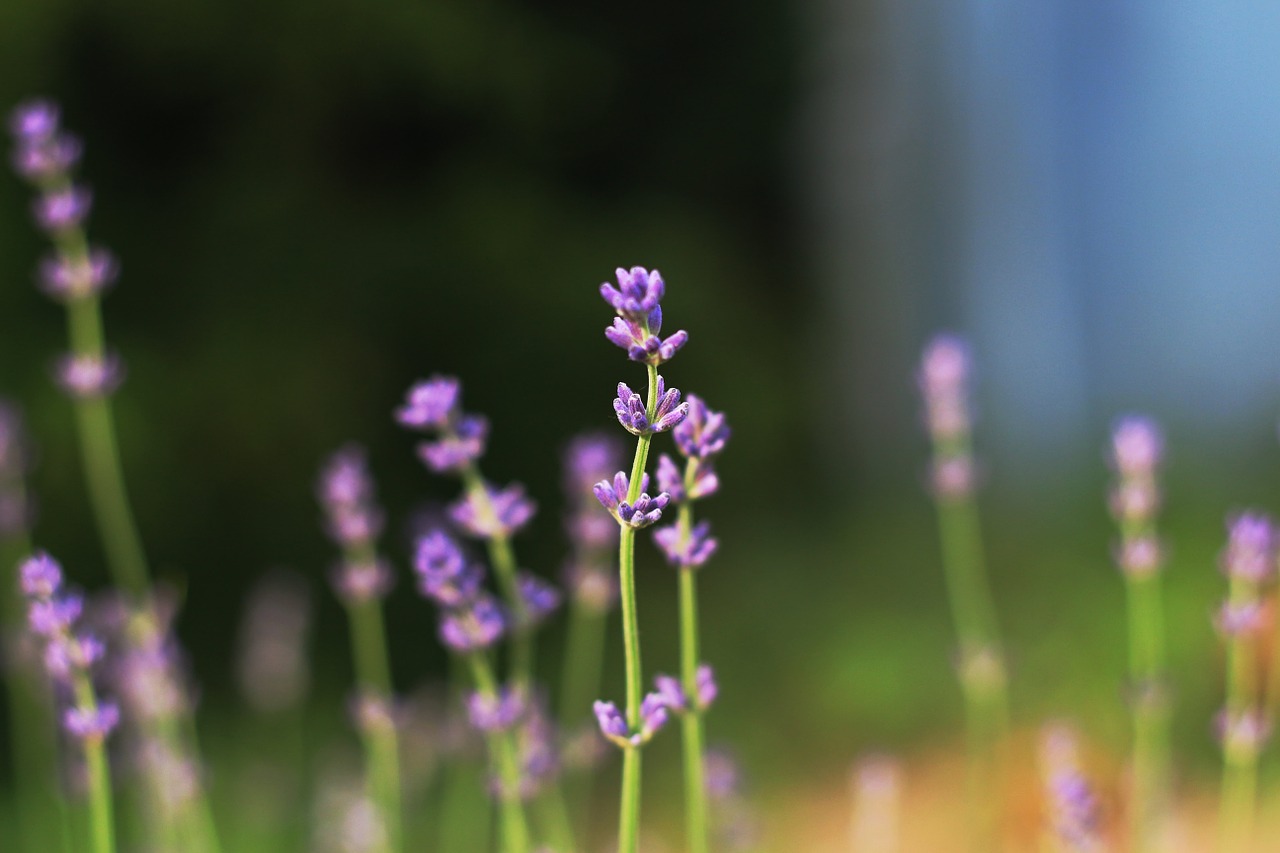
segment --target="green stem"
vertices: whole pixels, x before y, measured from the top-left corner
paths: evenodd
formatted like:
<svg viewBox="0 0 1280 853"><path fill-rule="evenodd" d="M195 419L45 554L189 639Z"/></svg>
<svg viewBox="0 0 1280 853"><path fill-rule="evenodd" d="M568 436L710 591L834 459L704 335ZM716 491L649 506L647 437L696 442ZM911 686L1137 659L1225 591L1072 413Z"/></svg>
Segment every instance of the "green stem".
<svg viewBox="0 0 1280 853"><path fill-rule="evenodd" d="M1145 576L1126 575L1130 633L1130 680L1134 691L1133 704L1134 747L1133 767L1132 844L1137 853L1161 850L1164 818L1167 809L1169 761L1169 715L1163 689L1163 617L1159 577L1153 573ZM1150 531L1126 531L1123 535L1125 543Z"/></svg>
<svg viewBox="0 0 1280 853"><path fill-rule="evenodd" d="M639 845L641 767L641 748L631 746L624 749L618 853L637 853Z"/></svg>
<svg viewBox="0 0 1280 853"><path fill-rule="evenodd" d="M401 799L398 739L394 724L363 726L362 739L366 755L368 793L380 812L386 832L388 852L397 853L401 850ZM348 608L357 680L360 691L389 704L393 696L381 603L375 599L353 602Z"/></svg>
<svg viewBox="0 0 1280 853"><path fill-rule="evenodd" d="M1253 710L1252 681L1254 658L1248 635L1237 632L1229 637L1227 652L1226 726L1224 741L1224 773L1222 782L1219 823L1219 853L1240 853L1248 849L1252 838L1256 803L1258 745L1252 741L1238 742L1230 736L1232 723ZM1229 606L1239 607L1257 599L1256 585L1245 579L1232 577L1229 589Z"/></svg>
<svg viewBox="0 0 1280 853"><path fill-rule="evenodd" d="M705 777L702 710L696 705L699 650L696 581L695 569L684 568L679 571L680 578L679 599L681 642L681 678L685 694L689 701L689 707L682 720L685 786L686 827L689 853L705 853L709 849L707 797ZM690 507L686 504L680 507L680 523L687 526Z"/></svg>
<svg viewBox="0 0 1280 853"><path fill-rule="evenodd" d="M500 796L501 826L504 853L526 853L529 847L529 832L520 793L521 771L518 753L511 732L489 732L486 736L491 754L497 767L501 784ZM483 697L492 698L497 697L497 681L485 656L477 653L467 656L477 689Z"/></svg>
<svg viewBox="0 0 1280 853"><path fill-rule="evenodd" d="M572 730L589 717L592 700L599 697L607 622L606 614L595 608L587 606L575 598L570 606L564 666L561 682L560 711L561 727L566 731Z"/></svg>
<svg viewBox="0 0 1280 853"><path fill-rule="evenodd" d="M1000 752L1007 726L1008 706L998 630L987 581L976 506L970 498L939 498L938 516L944 568L951 605L961 650L961 684L965 700L969 750L970 847L976 851L988 851L996 848L999 780L1001 769Z"/></svg>
<svg viewBox="0 0 1280 853"><path fill-rule="evenodd" d="M94 736L83 739L88 787L90 822L90 832L93 853L114 853L115 848L113 802L112 791L103 737ZM88 713L96 712L98 706L88 674L81 673L76 678L73 686L77 706Z"/></svg>

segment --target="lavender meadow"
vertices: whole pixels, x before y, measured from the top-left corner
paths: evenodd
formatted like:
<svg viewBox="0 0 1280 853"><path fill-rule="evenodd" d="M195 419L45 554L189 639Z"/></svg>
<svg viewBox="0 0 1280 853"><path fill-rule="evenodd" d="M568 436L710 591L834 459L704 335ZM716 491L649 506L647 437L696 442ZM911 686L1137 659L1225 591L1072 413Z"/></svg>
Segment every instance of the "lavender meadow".
<svg viewBox="0 0 1280 853"><path fill-rule="evenodd" d="M806 702L759 682L721 694L716 665L702 649L718 627L701 616L699 580L704 569L732 572L713 530L721 455L735 447L728 416L683 383L681 366L699 357L697 332L663 330L666 281L656 268L618 268L593 297L619 382L599 395L600 412L610 401L618 428L563 436L564 563L557 568L525 562L520 538L533 524L557 524L538 510L555 486L510 482L486 456L490 446L546 412L469 410L465 379L426 369L389 413L407 439L400 464L421 469L423 488L453 497L416 518L404 541L387 521L405 511L382 506L370 451L350 442L318 462L313 496L333 554L329 573L265 573L244 614L234 672L254 721L211 739L200 706L201 689L174 627L180 611L203 603L155 577L133 515L111 401L125 379L125 360L107 345L100 303L122 268L87 235L94 196L76 177L82 148L51 101L30 101L12 113L13 166L35 191L32 219L51 247L37 268L41 288L65 313L68 347L54 373L73 414L84 486L111 583L84 591L88 570L58 560L58 542L42 542L27 478L36 457L16 405L0 407L0 529L6 573L2 596L12 787L0 831L6 850L33 851L330 851L348 853L808 850L814 842L768 829L775 815L757 802L729 750L713 745L719 705L754 706L757 725L768 725L775 704ZM962 338L947 333L925 346L917 376L938 538L937 580L951 603L957 710L965 716L964 771L945 777L954 815L924 814L912 781L921 759L879 751L843 757L851 771L828 849L881 853L919 849L915 823L942 822L948 850L1164 851L1269 849L1258 812L1273 797L1263 760L1280 693L1276 580L1280 535L1266 512L1245 509L1228 517L1221 554L1222 599L1211 615L1222 649L1221 713L1201 722L1221 746L1221 775L1208 834L1187 830L1205 811L1175 747L1179 673L1170 670L1165 569L1172 546L1161 531L1166 438L1150 417L1118 418L1105 453L1113 484L1097 501L1114 520L1115 593L1126 609L1128 681L1114 686L1126 718L1125 752L1110 763L1093 758L1089 717L1068 706L1042 721L1020 709L1018 656L1007 642L978 507L985 477L972 401L973 352ZM321 713L344 722L312 733L314 612L327 594L345 615L352 678L345 701ZM641 588L668 586L676 607L652 620L676 638L674 657L640 634ZM404 683L394 663L432 644L447 654L446 675L427 685ZM266 732L247 770L228 781L227 743ZM418 649L391 642L388 613L413 611Z"/></svg>

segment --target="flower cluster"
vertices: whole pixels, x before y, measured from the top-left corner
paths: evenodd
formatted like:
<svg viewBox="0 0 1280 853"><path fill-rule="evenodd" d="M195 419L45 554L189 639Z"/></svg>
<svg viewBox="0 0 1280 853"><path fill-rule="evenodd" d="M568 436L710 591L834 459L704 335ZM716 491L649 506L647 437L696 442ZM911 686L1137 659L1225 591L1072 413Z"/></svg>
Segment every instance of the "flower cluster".
<svg viewBox="0 0 1280 853"><path fill-rule="evenodd" d="M713 462L726 446L730 432L724 413L710 410L699 396L689 394L689 415L672 433L678 450L685 459L683 470L667 453L660 456L657 473L659 488L670 495L673 502L680 503L695 501L715 493L720 486ZM654 531L654 540L671 565L684 569L693 569L701 566L713 555L719 543L711 534L708 521L690 524L685 514L674 523Z"/></svg>
<svg viewBox="0 0 1280 853"><path fill-rule="evenodd" d="M1118 478L1112 489L1110 502L1112 514L1125 534L1116 558L1119 566L1126 575L1139 578L1149 576L1159 570L1164 557L1162 546L1153 533L1154 519L1160 503L1160 494L1156 477L1163 450L1163 440L1157 425L1145 417L1130 416L1120 420L1113 431L1110 460Z"/></svg>
<svg viewBox="0 0 1280 853"><path fill-rule="evenodd" d="M1081 851L1098 851L1103 849L1100 808L1092 787L1080 769L1074 732L1060 724L1047 727L1042 737L1041 748L1042 774L1048 826L1051 837L1067 849Z"/></svg>
<svg viewBox="0 0 1280 853"><path fill-rule="evenodd" d="M569 506L566 528L573 549L564 571L565 584L579 604L594 612L605 612L617 598L616 555L620 527L600 513L591 499L594 485L618 469L622 451L619 443L609 436L593 434L576 437L569 445L564 456L564 487Z"/></svg>
<svg viewBox="0 0 1280 853"><path fill-rule="evenodd" d="M340 598L348 604L383 598L392 586L392 571L376 554L375 541L384 527L384 516L375 501L373 481L368 471L364 450L358 446L348 445L335 453L322 471L317 490L319 501L325 512L330 536L343 550L343 560L334 575L334 586Z"/></svg>
<svg viewBox="0 0 1280 853"><path fill-rule="evenodd" d="M91 671L104 655L105 645L94 636L75 630L85 605L82 596L65 589L61 566L46 553L36 553L19 567L20 588L28 603L27 625L30 631L43 645L43 658L46 671L53 680L72 689L77 701L63 712L63 727L73 736L83 740L102 739L119 723L119 707L110 702L98 702L90 686L86 691L82 686L91 684Z"/></svg>
<svg viewBox="0 0 1280 853"><path fill-rule="evenodd" d="M613 702L595 701L593 708L601 732L608 739L623 748L632 748L642 746L654 737L665 725L669 718L669 710L666 697L657 692L651 692L645 696L641 703L638 724L635 730L628 724L626 718Z"/></svg>
<svg viewBox="0 0 1280 853"><path fill-rule="evenodd" d="M656 692L663 697L669 710L678 713L685 713L692 709L701 712L706 711L714 701L718 694L718 688L712 668L704 663L696 668L696 682L692 697L686 691L677 678L665 675L658 675L655 679Z"/></svg>
<svg viewBox="0 0 1280 853"><path fill-rule="evenodd" d="M1259 587L1274 574L1277 543L1276 530L1271 520L1262 513L1246 512L1235 517L1229 524L1228 543L1220 558L1220 566L1231 581L1231 592L1216 616L1217 627L1226 637L1235 637L1253 632L1259 625L1262 611Z"/></svg>
<svg viewBox="0 0 1280 853"><path fill-rule="evenodd" d="M650 477L646 474L641 478L640 493L633 503L627 501L630 483L626 472L618 471L612 481L602 480L592 488L597 499L621 525L637 529L651 525L659 520L670 499L669 494L663 493L651 497L646 491Z"/></svg>
<svg viewBox="0 0 1280 853"><path fill-rule="evenodd" d="M618 422L629 432L637 436L642 436L669 431L684 421L689 412L689 402L682 403L680 390L673 388L667 390L664 379L660 374L656 380L656 400L653 411L649 412L641 395L635 392L625 383L619 382L616 396L613 405Z"/></svg>
<svg viewBox="0 0 1280 853"><path fill-rule="evenodd" d="M58 106L38 99L18 106L11 116L10 130L15 142L13 161L16 171L40 192L32 206L35 222L55 244L55 252L39 265L40 286L51 297L66 304L95 297L116 280L120 265L106 248L88 246L81 232L93 204L90 190L73 182L72 172L82 154L81 142L61 129ZM97 348L81 348L60 360L57 369L58 381L69 395L82 399L109 395L122 382L124 371L119 358Z"/></svg>
<svg viewBox="0 0 1280 853"><path fill-rule="evenodd" d="M970 355L967 343L948 333L935 338L925 349L918 375L918 382L925 403L927 428L934 447L931 481L935 495L942 500L957 500L967 498L975 486L974 462L968 445L972 421L968 400L970 368Z"/></svg>
<svg viewBox="0 0 1280 853"><path fill-rule="evenodd" d="M470 563L457 543L444 530L433 530L418 538L415 549L414 566L420 592L441 607L440 637L446 646L458 653L470 653L490 647L504 635L508 625L508 618L496 600L483 589L484 569L478 564Z"/></svg>
<svg viewBox="0 0 1280 853"><path fill-rule="evenodd" d="M617 313L612 325L605 330L606 339L625 350L631 360L649 365L657 366L671 359L688 340L687 332L680 330L665 339L661 339L662 313L660 303L666 286L658 270L649 271L642 267L634 267L628 270L619 267L616 271L617 288L607 282L600 285L601 294Z"/></svg>

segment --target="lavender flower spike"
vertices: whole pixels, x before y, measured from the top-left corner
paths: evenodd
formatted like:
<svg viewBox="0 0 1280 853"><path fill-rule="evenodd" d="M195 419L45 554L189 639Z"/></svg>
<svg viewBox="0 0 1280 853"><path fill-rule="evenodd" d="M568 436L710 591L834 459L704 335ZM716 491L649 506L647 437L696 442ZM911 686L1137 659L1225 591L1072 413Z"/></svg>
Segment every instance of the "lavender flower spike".
<svg viewBox="0 0 1280 853"><path fill-rule="evenodd" d="M668 431L680 424L689 413L689 404L680 402L681 393L676 389L666 389L664 379L660 374L657 378L657 400L652 418L648 416L644 399L625 383L619 383L617 399L613 402L615 413L620 423L627 431L639 436Z"/></svg>
<svg viewBox="0 0 1280 853"><path fill-rule="evenodd" d="M710 536L710 523L704 520L686 531L681 524L677 523L657 529L653 535L654 540L670 564L683 569L691 569L700 567L714 554L718 547L718 540Z"/></svg>
<svg viewBox="0 0 1280 853"><path fill-rule="evenodd" d="M38 552L24 561L19 570L21 590L26 597L45 599L52 597L62 588L63 576L60 565L48 553Z"/></svg>
<svg viewBox="0 0 1280 853"><path fill-rule="evenodd" d="M406 404L395 412L396 420L405 427L422 430L441 430L449 425L456 412L459 400L459 381L452 377L434 376L427 380L416 383L408 392Z"/></svg>
<svg viewBox="0 0 1280 853"><path fill-rule="evenodd" d="M506 628L506 618L498 604L488 594L480 594L469 607L450 613L443 618L440 625L440 636L445 645L457 652L467 653L490 647L502 637Z"/></svg>
<svg viewBox="0 0 1280 853"><path fill-rule="evenodd" d="M82 740L104 739L119 723L119 708L114 703L102 702L93 709L71 707L64 712L63 721L64 727L69 734Z"/></svg>
<svg viewBox="0 0 1280 853"><path fill-rule="evenodd" d="M632 731L626 720L615 704L611 702L597 701L593 707L601 732L604 736L622 748L633 748L642 746L654 737L669 719L668 698L661 693L651 692L645 696L640 708L640 724L638 730Z"/></svg>
<svg viewBox="0 0 1280 853"><path fill-rule="evenodd" d="M541 623L560 606L561 598L560 593L553 585L531 573L521 572L518 577L517 585L523 605L524 613L528 624L524 627L532 627Z"/></svg>
<svg viewBox="0 0 1280 853"><path fill-rule="evenodd" d="M1127 416L1119 421L1113 430L1112 439L1113 461L1118 474L1127 478L1152 476L1161 459L1163 448L1163 439L1158 426L1151 419L1141 416Z"/></svg>
<svg viewBox="0 0 1280 853"><path fill-rule="evenodd" d="M600 293L622 318L639 324L660 325L660 306L666 288L661 274L656 270L650 271L638 266L628 270L621 268L616 269L617 289L608 283L601 283Z"/></svg>
<svg viewBox="0 0 1280 853"><path fill-rule="evenodd" d="M674 430L673 437L680 452L687 457L701 460L705 460L722 452L730 436L730 430L723 412L716 412L709 409L701 398L690 393L687 398L689 409L688 417Z"/></svg>
<svg viewBox="0 0 1280 853"><path fill-rule="evenodd" d="M604 480L596 484L593 490L598 500L622 525L637 529L648 526L659 520L670 499L665 492L653 497L642 491L633 504L628 504L625 499L629 489L629 480L625 472L619 471L612 481ZM649 476L645 475L642 481L642 490L647 486Z"/></svg>
<svg viewBox="0 0 1280 853"><path fill-rule="evenodd" d="M669 361L679 349L687 343L688 335L686 331L680 330L665 339L660 338L657 333L660 329L661 311L656 309L648 326L620 317L615 317L612 326L605 330L605 335L608 340L626 351L630 360L650 365L657 366ZM652 322L656 317L657 325Z"/></svg>
<svg viewBox="0 0 1280 853"><path fill-rule="evenodd" d="M493 695L476 692L471 693L467 698L468 717L473 727L482 732L496 732L508 730L524 715L527 705L523 691L513 688L504 687Z"/></svg>
<svg viewBox="0 0 1280 853"><path fill-rule="evenodd" d="M421 537L417 541L414 563L414 570L418 576L420 593L449 609L461 607L476 599L481 587L483 571L479 566L469 564L456 542L443 530L435 530Z"/></svg>
<svg viewBox="0 0 1280 853"><path fill-rule="evenodd" d="M1239 515L1231 522L1227 546L1221 558L1222 569L1227 576L1257 583L1267 579L1275 570L1274 558L1277 539L1275 527L1268 517L1260 513L1247 512Z"/></svg>
<svg viewBox="0 0 1280 853"><path fill-rule="evenodd" d="M471 492L449 507L450 518L468 533L478 538L489 539L500 537L509 537L527 524L536 511L536 504L525 495L524 487L516 482L500 489L486 483L487 503Z"/></svg>

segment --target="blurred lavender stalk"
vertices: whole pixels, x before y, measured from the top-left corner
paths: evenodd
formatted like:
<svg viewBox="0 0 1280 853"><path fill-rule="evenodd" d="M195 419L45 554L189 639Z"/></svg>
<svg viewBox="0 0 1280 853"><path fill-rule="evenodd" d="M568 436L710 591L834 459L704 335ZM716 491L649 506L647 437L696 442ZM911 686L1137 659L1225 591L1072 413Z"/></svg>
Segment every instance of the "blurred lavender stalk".
<svg viewBox="0 0 1280 853"><path fill-rule="evenodd" d="M0 399L0 564L5 568L0 587L0 659L9 701L10 742L13 756L11 769L19 812L15 820L18 838L27 850L54 850L61 841L65 851L67 837L55 830L66 825L66 802L58 796L56 727L52 721L52 687L35 659L35 648L25 627L24 611L16 575L22 559L32 551L29 532L32 516L27 497L25 478L30 459L22 420L15 406Z"/></svg>
<svg viewBox="0 0 1280 853"><path fill-rule="evenodd" d="M105 646L100 639L78 628L84 604L83 597L66 589L61 566L45 553L37 553L25 561L19 569L21 591L28 601L28 624L31 634L40 644L46 670L51 680L62 685L70 703L61 713L63 728L81 747L86 769L89 804L90 845L93 853L114 853L116 841L113 793L104 740L119 723L119 709L114 703L100 700L92 679L92 671L105 654Z"/></svg>
<svg viewBox="0 0 1280 853"><path fill-rule="evenodd" d="M645 491L649 478L645 470L653 434L672 429L688 415L688 403L681 403L678 389L666 389L664 379L657 373L657 364L671 358L688 338L683 329L665 339L659 338L665 284L659 272L635 267L616 270L617 287L603 282L599 291L617 315L605 333L608 340L626 350L631 360L646 363L648 388L643 398L624 383L619 383L613 409L622 427L638 438L630 476L624 471L617 472L611 482L603 481L595 486L595 495L620 525L619 548L620 599L622 608L626 691L625 715L619 713L612 703L596 702L595 711L603 733L623 749L623 762L618 853L636 853L639 845L641 790L641 748L667 719L661 696L653 704L643 694L643 674L635 592L635 532L658 521L670 498L665 492L652 497Z"/></svg>
<svg viewBox="0 0 1280 853"><path fill-rule="evenodd" d="M48 101L31 101L16 108L9 125L16 143L13 161L17 172L41 192L34 205L35 221L52 241L55 252L41 264L42 287L49 296L65 305L71 351L59 364L58 379L74 403L88 489L99 532L116 585L136 601L144 599L150 586L146 557L126 491L109 396L123 379L123 366L119 358L105 349L100 302L102 293L118 276L118 264L107 250L90 246L83 226L93 204L90 190L73 182L72 172L83 150L80 141L61 130L59 109Z"/></svg>
<svg viewBox="0 0 1280 853"><path fill-rule="evenodd" d="M1226 701L1217 723L1224 759L1219 821L1219 853L1238 853L1249 849L1253 840L1257 793L1257 760L1270 728L1261 705L1261 687L1256 676L1261 623L1260 586L1275 579L1277 535L1273 522L1261 513L1245 512L1230 521L1227 545L1221 557L1221 568L1228 578L1228 596L1217 617L1217 626L1226 641Z"/></svg>
<svg viewBox="0 0 1280 853"><path fill-rule="evenodd" d="M983 853L997 848L1001 756L1008 723L1008 706L1005 668L996 615L987 580L977 509L973 497L976 476L971 444L972 419L969 408L970 354L967 345L956 336L939 334L925 349L918 378L926 409L926 422L933 449L931 484L937 508L944 570L960 647L959 676L965 699L969 747L970 847Z"/></svg>
<svg viewBox="0 0 1280 853"><path fill-rule="evenodd" d="M374 804L382 826L383 849L389 853L401 851L401 806L399 752L394 710L394 696L381 602L392 586L392 568L377 554L376 541L385 520L375 503L374 489L362 448L350 444L335 453L322 471L317 492L327 516L329 535L341 550L341 562L333 575L334 590L347 609L356 681L355 719L365 753L367 797Z"/></svg>
<svg viewBox="0 0 1280 853"><path fill-rule="evenodd" d="M1165 550L1156 535L1155 518L1162 499L1156 477L1164 446L1158 427L1146 418L1131 416L1120 420L1113 431L1110 458L1118 479L1111 492L1110 506L1121 536L1116 558L1125 580L1128 606L1130 684L1134 731L1130 839L1134 853L1151 853L1165 849L1169 828L1170 766L1169 743L1170 716L1164 670L1164 620L1160 575Z"/></svg>
<svg viewBox="0 0 1280 853"><path fill-rule="evenodd" d="M1102 853L1107 849L1102 837L1099 805L1095 794L1080 765L1076 736L1072 728L1056 722L1045 727L1041 737L1040 760L1046 815L1047 847L1059 853Z"/></svg>
<svg viewBox="0 0 1280 853"><path fill-rule="evenodd" d="M889 756L875 755L863 758L856 763L852 776L852 800L851 847L852 853L897 853L899 847L902 776L902 770L898 761Z"/></svg>
<svg viewBox="0 0 1280 853"><path fill-rule="evenodd" d="M600 750L590 750L590 743L600 743L598 731L591 721L590 705L600 694L608 614L618 601L617 559L618 525L600 512L592 494L592 486L618 469L622 454L621 443L607 435L589 434L573 438L564 454L564 487L569 509L565 527L573 548L565 569L565 586L569 593L567 638L562 670L559 715L561 730L575 743L584 742L571 769L578 771L565 781L571 812L583 816L578 826L579 835L589 831L594 772Z"/></svg>

